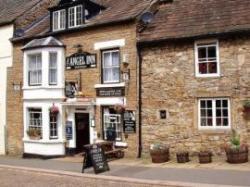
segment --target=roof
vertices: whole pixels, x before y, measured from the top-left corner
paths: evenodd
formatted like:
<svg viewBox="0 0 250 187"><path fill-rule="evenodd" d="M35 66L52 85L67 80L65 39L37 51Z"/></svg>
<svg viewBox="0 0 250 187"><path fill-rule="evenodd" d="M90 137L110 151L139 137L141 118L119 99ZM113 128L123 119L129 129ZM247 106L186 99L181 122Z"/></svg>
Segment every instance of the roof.
<svg viewBox="0 0 250 187"><path fill-rule="evenodd" d="M90 27L106 24L117 22L126 21L124 20L134 19L149 6L152 0L124 0L120 1L114 0L91 0L105 7L106 9L96 16L92 18L86 23L82 26L77 28L77 30L85 28ZM50 23L49 16L45 16L40 22L36 24L31 28L28 29L21 38L15 38L14 41L26 38L42 36L52 34L49 31ZM51 6L55 6L55 4L59 2L58 0L55 0L53 5ZM58 31L61 32L65 32L63 31Z"/></svg>
<svg viewBox="0 0 250 187"><path fill-rule="evenodd" d="M35 39L31 41L22 48L24 50L32 49L36 48L47 47L64 47L63 43L61 42L55 38L50 36L51 37L48 37L40 39Z"/></svg>
<svg viewBox="0 0 250 187"><path fill-rule="evenodd" d="M0 13L0 25L3 25L11 23L18 17L24 13L24 12L28 10L36 4L39 3L40 0L0 0L0 8L1 6Z"/></svg>
<svg viewBox="0 0 250 187"><path fill-rule="evenodd" d="M162 6L156 14L153 20L141 34L140 32L140 42L145 42L165 40L172 39L189 38L193 37L202 36L213 35L225 33L230 33L242 31L250 31L250 4L249 0L174 0L174 2Z"/></svg>

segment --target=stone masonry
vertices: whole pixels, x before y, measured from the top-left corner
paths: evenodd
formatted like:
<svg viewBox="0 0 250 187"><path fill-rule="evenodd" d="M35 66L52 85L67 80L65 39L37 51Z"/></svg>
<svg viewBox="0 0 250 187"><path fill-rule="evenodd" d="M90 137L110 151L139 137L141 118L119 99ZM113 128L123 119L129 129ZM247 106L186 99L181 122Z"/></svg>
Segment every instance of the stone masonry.
<svg viewBox="0 0 250 187"><path fill-rule="evenodd" d="M143 151L144 156L148 156L150 143L161 142L170 146L172 153L180 148L189 150L193 153L197 153L200 149L205 148L210 150L217 154L223 153L222 145L229 141L230 130L198 130L198 98L224 97L230 99L231 107L231 126L240 132L243 141L250 143L250 123L242 117L243 101L250 99L250 52L250 37L245 36L236 36L229 39L225 39L212 38L219 40L219 47L221 76L216 78L195 78L195 69L194 41L165 42L156 46L147 46L142 49L142 132ZM159 111L163 109L167 111L167 119L163 120L159 118Z"/></svg>

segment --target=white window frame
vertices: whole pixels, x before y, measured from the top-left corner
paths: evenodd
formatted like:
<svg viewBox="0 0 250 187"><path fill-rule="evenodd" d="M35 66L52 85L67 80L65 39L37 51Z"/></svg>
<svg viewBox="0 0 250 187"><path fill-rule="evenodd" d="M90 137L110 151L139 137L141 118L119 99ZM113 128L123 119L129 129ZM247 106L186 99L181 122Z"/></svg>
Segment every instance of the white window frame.
<svg viewBox="0 0 250 187"><path fill-rule="evenodd" d="M202 98L198 99L198 128L201 130L208 130L225 129L231 129L231 108L230 99L228 98ZM227 100L228 104L228 126L216 126L216 100ZM213 125L211 126L201 126L201 101L203 101L204 100L212 100L212 121Z"/></svg>
<svg viewBox="0 0 250 187"><path fill-rule="evenodd" d="M49 74L48 81L49 85L57 85L58 83L58 52L54 51L50 51L49 54L49 65L48 63ZM51 67L51 57L50 59L51 55L50 57L51 54L56 54L56 67ZM55 70L56 76L56 80L55 82L51 82L51 70Z"/></svg>
<svg viewBox="0 0 250 187"><path fill-rule="evenodd" d="M55 31L64 30L66 27L66 10L64 9L56 11L53 12L53 31ZM57 19L57 23L56 24L55 19L56 13L58 17ZM54 27L57 26L57 28ZM63 14L64 12L64 16Z"/></svg>
<svg viewBox="0 0 250 187"><path fill-rule="evenodd" d="M122 125L121 114L103 114L104 119L103 121L104 125L103 123L104 127L103 125L104 136L104 140L108 139L107 138L106 132L107 124L115 125L116 129L116 141L122 141ZM114 117L115 118L119 120L115 122L111 122L110 117ZM120 134L120 136L117 135ZM107 120L108 119L110 120Z"/></svg>
<svg viewBox="0 0 250 187"><path fill-rule="evenodd" d="M104 81L101 81L105 84L114 83L119 83L120 81L121 72L120 71L120 50L118 49L114 50L108 50L102 51L102 80ZM114 52L118 52L119 56L119 66L112 66L112 68L119 68L119 76L118 80L106 81L104 79L104 69L107 67L104 67L104 54L107 53L112 53ZM112 59L112 56L111 57Z"/></svg>
<svg viewBox="0 0 250 187"><path fill-rule="evenodd" d="M78 6L70 7L68 10L68 27L71 28L80 27L83 23L84 22L83 15L83 6L81 5L76 5ZM81 7L81 24L78 24L77 26L77 8L80 7ZM73 16L74 18L74 24L72 25L70 25L71 21L70 19L71 15L70 12L73 8L74 12L74 13L73 15L75 16Z"/></svg>
<svg viewBox="0 0 250 187"><path fill-rule="evenodd" d="M28 57L28 82L29 86L41 86L43 81L43 61L42 54L41 52L39 53L29 54ZM31 69L30 64L30 57L32 56L36 56L36 63L35 61L36 65L35 63L36 69L34 70L35 69ZM36 79L37 79L36 81L38 82L31 82L31 72L36 72L37 76ZM39 70L37 64L38 60L37 62L37 56L40 55L41 59L41 67ZM40 83L38 77L39 75L39 71L41 74L41 81Z"/></svg>
<svg viewBox="0 0 250 187"><path fill-rule="evenodd" d="M49 138L52 139L58 139L58 117L57 115L52 117L51 114L49 114L49 119L50 117L49 122ZM52 119L53 117L56 118L56 121L51 121L51 117ZM52 127L53 125L53 129Z"/></svg>
<svg viewBox="0 0 250 187"><path fill-rule="evenodd" d="M41 137L42 137L43 127L43 113L42 108L31 108L33 107L27 109L28 113L28 120L27 129L29 130L31 128L40 129L41 133ZM41 116L40 121L40 125L31 125L31 114L34 113L39 113ZM31 112L31 110L41 110L41 112Z"/></svg>
<svg viewBox="0 0 250 187"><path fill-rule="evenodd" d="M205 40L203 41L196 41L195 44L195 75L197 77L219 77L220 75L220 60L219 45L219 41L217 40ZM199 64L198 49L202 47L209 47L211 46L215 46L216 48L216 55L217 73L200 74L199 71ZM206 62L205 60L204 62Z"/></svg>

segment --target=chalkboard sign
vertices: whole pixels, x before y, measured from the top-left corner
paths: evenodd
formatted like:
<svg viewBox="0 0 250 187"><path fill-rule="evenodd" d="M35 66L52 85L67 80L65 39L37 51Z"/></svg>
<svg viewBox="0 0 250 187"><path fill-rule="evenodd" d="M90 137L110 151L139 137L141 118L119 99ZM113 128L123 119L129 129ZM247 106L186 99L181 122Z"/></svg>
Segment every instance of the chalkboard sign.
<svg viewBox="0 0 250 187"><path fill-rule="evenodd" d="M84 168L90 160L92 163L92 165L94 169L95 174L98 174L107 171L109 171L109 168L108 163L103 150L100 145L93 144L95 145L91 145L87 150L87 155L85 155L84 163L83 164L83 168L82 172L84 172Z"/></svg>
<svg viewBox="0 0 250 187"><path fill-rule="evenodd" d="M96 93L97 96L100 97L118 97L123 96L125 95L125 91L124 87L116 87L112 88L97 88Z"/></svg>
<svg viewBox="0 0 250 187"><path fill-rule="evenodd" d="M136 133L136 119L135 112L130 110L126 110L124 113L124 118L123 122L124 132L126 134Z"/></svg>

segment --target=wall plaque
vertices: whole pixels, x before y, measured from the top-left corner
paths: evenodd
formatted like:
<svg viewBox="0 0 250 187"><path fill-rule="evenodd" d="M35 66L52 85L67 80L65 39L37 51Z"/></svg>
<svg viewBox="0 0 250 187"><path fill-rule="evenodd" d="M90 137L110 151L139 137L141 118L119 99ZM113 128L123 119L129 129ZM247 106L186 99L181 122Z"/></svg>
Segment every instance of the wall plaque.
<svg viewBox="0 0 250 187"><path fill-rule="evenodd" d="M72 121L67 121L66 124L66 128L65 126L66 130L66 139L68 140L72 140L73 136L73 132Z"/></svg>
<svg viewBox="0 0 250 187"><path fill-rule="evenodd" d="M70 70L75 69L93 68L97 67L97 62L96 54L91 54L84 52L82 53L76 53L68 57L66 57L66 69Z"/></svg>
<svg viewBox="0 0 250 187"><path fill-rule="evenodd" d="M135 111L127 110L124 113L124 118L123 122L124 132L125 134L129 134L136 133L136 118Z"/></svg>
<svg viewBox="0 0 250 187"><path fill-rule="evenodd" d="M96 93L98 97L116 97L125 96L125 91L124 87L116 87L112 88L97 88Z"/></svg>

